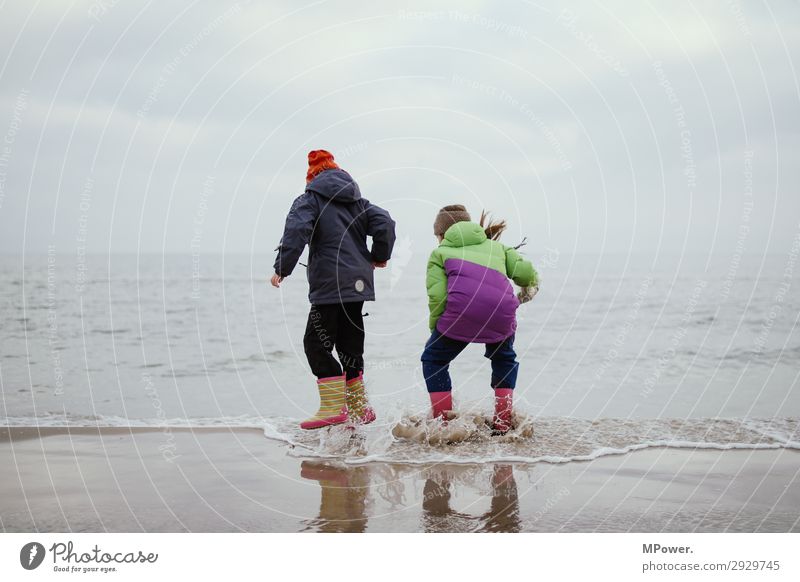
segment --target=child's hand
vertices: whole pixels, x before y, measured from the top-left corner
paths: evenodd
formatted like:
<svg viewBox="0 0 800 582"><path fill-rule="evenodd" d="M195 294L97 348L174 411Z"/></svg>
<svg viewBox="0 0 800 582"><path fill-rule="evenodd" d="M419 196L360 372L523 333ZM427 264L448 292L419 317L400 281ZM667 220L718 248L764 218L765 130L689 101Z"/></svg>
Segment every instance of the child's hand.
<svg viewBox="0 0 800 582"><path fill-rule="evenodd" d="M270 284L271 283L273 287L279 288L280 287L280 283L285 279L277 274L273 274L273 275L270 280Z"/></svg>
<svg viewBox="0 0 800 582"><path fill-rule="evenodd" d="M521 304L531 301L535 296L538 292L539 288L538 285L533 286L521 288L517 296Z"/></svg>
<svg viewBox="0 0 800 582"><path fill-rule="evenodd" d="M373 269L376 268L385 268L387 265L387 261L382 261L384 262L374 262L372 263Z"/></svg>

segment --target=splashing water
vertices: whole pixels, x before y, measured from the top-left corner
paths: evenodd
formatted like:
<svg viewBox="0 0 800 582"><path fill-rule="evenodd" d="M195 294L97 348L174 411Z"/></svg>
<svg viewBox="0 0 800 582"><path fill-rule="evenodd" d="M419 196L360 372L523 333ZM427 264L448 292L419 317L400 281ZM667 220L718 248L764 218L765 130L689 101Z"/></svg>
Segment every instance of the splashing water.
<svg viewBox="0 0 800 582"><path fill-rule="evenodd" d="M469 442L499 443L518 442L533 439L533 419L523 414L515 413L513 417L513 429L503 435L492 435L491 427L492 417L487 415L471 413L457 416L444 423L440 420L417 416L409 416L402 418L392 429L392 435L396 438L429 445L455 444Z"/></svg>
<svg viewBox="0 0 800 582"><path fill-rule="evenodd" d="M625 453L650 447L713 449L800 449L800 418L771 419L616 419L536 418L516 412L513 430L502 436L492 436L487 415L469 413L461 415L446 423L415 415L403 415L394 422L354 427L332 427L318 431L300 431L293 420L285 419L265 427L265 436L290 445L290 454L302 457L333 458L350 465L371 462L430 463L488 463L501 461L531 463L544 462L555 463L590 460L605 455Z"/></svg>

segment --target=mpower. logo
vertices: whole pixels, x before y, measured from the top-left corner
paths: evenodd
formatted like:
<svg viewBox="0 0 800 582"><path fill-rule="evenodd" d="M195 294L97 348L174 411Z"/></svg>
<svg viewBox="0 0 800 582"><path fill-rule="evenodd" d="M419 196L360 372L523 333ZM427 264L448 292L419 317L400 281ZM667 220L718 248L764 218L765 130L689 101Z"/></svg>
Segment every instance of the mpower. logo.
<svg viewBox="0 0 800 582"><path fill-rule="evenodd" d="M27 570L33 570L40 566L44 559L46 554L44 546L37 542L30 542L23 546L20 552L20 562L23 568Z"/></svg>

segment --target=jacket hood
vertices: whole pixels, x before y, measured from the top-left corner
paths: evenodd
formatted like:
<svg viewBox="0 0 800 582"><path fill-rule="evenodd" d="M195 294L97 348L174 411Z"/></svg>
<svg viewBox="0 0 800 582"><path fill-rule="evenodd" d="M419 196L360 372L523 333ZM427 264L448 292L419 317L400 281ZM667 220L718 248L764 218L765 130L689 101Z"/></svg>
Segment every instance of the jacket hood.
<svg viewBox="0 0 800 582"><path fill-rule="evenodd" d="M441 244L445 246L454 247L463 247L483 243L487 238L484 229L477 223L466 221L456 223L449 227L444 236L444 239Z"/></svg>
<svg viewBox="0 0 800 582"><path fill-rule="evenodd" d="M323 197L334 201L347 203L356 201L361 199L360 190L357 183L353 179L346 171L339 169L330 169L324 171L319 174L307 185L306 190L318 194Z"/></svg>

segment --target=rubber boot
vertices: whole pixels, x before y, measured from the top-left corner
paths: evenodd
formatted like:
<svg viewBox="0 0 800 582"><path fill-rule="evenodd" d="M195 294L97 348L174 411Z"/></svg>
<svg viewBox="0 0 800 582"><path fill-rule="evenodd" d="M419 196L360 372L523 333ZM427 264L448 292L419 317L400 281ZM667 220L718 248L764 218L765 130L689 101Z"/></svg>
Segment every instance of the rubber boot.
<svg viewBox="0 0 800 582"><path fill-rule="evenodd" d="M442 418L443 420L447 420L450 412L452 412L452 396L450 391L446 391L442 392L429 392L432 407L433 419Z"/></svg>
<svg viewBox="0 0 800 582"><path fill-rule="evenodd" d="M493 428L492 433L495 435L505 435L512 427L513 389L507 388L495 388L495 410L493 420Z"/></svg>
<svg viewBox="0 0 800 582"><path fill-rule="evenodd" d="M311 418L307 419L300 424L301 429L315 429L333 425L345 423L348 419L345 397L346 388L344 375L340 376L318 379L317 382L320 398L320 407L317 413Z"/></svg>
<svg viewBox="0 0 800 582"><path fill-rule="evenodd" d="M358 377L346 381L346 402L349 419L353 422L363 424L368 424L374 421L376 417L374 410L369 404L367 398L363 378L363 373L360 373Z"/></svg>

